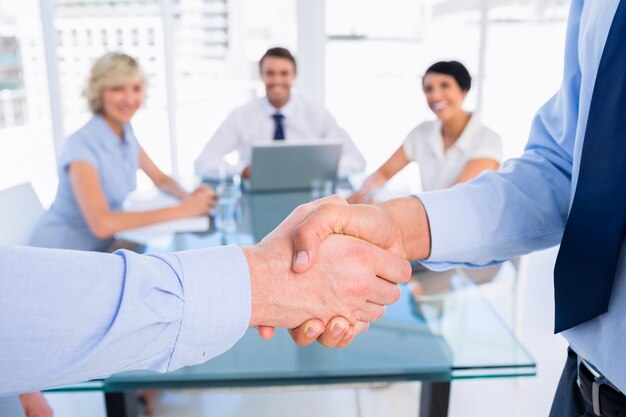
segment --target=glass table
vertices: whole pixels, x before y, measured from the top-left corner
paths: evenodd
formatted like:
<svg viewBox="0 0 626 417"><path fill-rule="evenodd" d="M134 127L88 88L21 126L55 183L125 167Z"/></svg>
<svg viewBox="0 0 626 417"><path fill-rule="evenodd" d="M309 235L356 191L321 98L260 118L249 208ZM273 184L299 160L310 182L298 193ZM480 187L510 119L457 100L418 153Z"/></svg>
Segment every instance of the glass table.
<svg viewBox="0 0 626 417"><path fill-rule="evenodd" d="M316 344L301 348L291 340L287 331L280 329L271 341L262 340L254 329L250 329L234 347L222 355L203 364L184 368L171 373L133 372L115 375L103 380L62 388L56 391L102 391L106 394L107 416L124 417L137 414L137 406L129 393L143 389L246 389L250 388L364 384L406 381L422 381L420 417L442 417L447 415L451 381L457 379L535 376L535 363L528 353L482 296L478 287L465 273L448 272L443 276L422 270L417 266L412 283L404 285L401 300L388 308L384 318L372 324L369 330L356 338L351 345L343 349L327 349ZM147 239L146 251L158 252L210 247L230 243L247 245L259 240L274 227L299 204L310 200L309 192L293 193L243 194L237 209L237 230L227 234L214 227L206 233L181 233L164 236L154 236ZM505 265L486 275L492 280L512 271Z"/></svg>

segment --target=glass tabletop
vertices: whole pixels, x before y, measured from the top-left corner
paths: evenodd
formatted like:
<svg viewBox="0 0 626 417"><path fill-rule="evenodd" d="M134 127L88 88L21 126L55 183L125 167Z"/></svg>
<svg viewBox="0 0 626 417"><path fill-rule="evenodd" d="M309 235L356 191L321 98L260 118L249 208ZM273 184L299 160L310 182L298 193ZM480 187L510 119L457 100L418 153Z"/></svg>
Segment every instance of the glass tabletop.
<svg viewBox="0 0 626 417"><path fill-rule="evenodd" d="M272 340L262 340L254 329L250 329L236 345L224 354L203 364L184 368L170 373L132 372L115 375L106 379L64 388L60 390L116 391L147 388L217 388L386 382L419 380L432 381L449 381L455 379L535 375L535 362L482 295L474 279L464 271L433 273L416 266L411 283L404 285L401 300L388 308L384 318L372 324L368 331L358 336L351 345L343 349L328 349L316 344L306 347L296 345L285 330L280 329ZM182 233L150 239L145 247L148 253L209 247L232 243L243 245L253 244L270 231L299 204L310 201L310 192L287 193L242 194L237 207L237 228L226 233L213 226L207 233ZM483 273L483 280L495 281L515 272L509 263Z"/></svg>

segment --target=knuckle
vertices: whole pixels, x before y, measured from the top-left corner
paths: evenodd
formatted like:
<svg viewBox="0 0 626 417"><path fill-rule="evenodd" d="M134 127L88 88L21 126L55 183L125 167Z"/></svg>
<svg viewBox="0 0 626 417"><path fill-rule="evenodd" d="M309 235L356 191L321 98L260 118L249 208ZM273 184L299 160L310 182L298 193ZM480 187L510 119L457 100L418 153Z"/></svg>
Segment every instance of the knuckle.
<svg viewBox="0 0 626 417"><path fill-rule="evenodd" d="M377 320L377 317L375 312L371 310L365 312L361 318L362 320L370 322L373 321Z"/></svg>
<svg viewBox="0 0 626 417"><path fill-rule="evenodd" d="M327 217L332 216L334 212L334 208L332 204L328 203L325 203L321 205L316 209L316 214L322 217Z"/></svg>
<svg viewBox="0 0 626 417"><path fill-rule="evenodd" d="M404 262L404 266L403 275L404 281L402 282L408 282L410 279L412 275L412 267L410 262L405 260Z"/></svg>
<svg viewBox="0 0 626 417"><path fill-rule="evenodd" d="M343 197L339 195L335 194L329 196L328 199L330 203L339 204L343 204L343 205L347 204L347 200Z"/></svg>
<svg viewBox="0 0 626 417"><path fill-rule="evenodd" d="M401 297L401 290L399 286L395 286L393 296L392 294L391 301L392 299L391 304L392 304L398 301Z"/></svg>
<svg viewBox="0 0 626 417"><path fill-rule="evenodd" d="M304 215L310 211L309 204L309 203L305 204L301 204L296 207L293 212L295 214L293 215L302 216Z"/></svg>
<svg viewBox="0 0 626 417"><path fill-rule="evenodd" d="M354 245L353 248L352 252L353 254L356 258L359 263L365 265L369 265L372 261L372 255L371 251L367 249L364 245Z"/></svg>
<svg viewBox="0 0 626 417"><path fill-rule="evenodd" d="M370 294L371 290L371 286L364 282L360 282L355 285L354 284L353 291L354 295L361 299L366 297Z"/></svg>
<svg viewBox="0 0 626 417"><path fill-rule="evenodd" d="M353 323L357 321L357 319L361 314L362 308L361 310L360 305L358 306L354 305L356 306L350 307L346 313L342 313L342 315L349 323Z"/></svg>
<svg viewBox="0 0 626 417"><path fill-rule="evenodd" d="M294 330L290 330L290 331L292 338L297 345L302 346L306 346L310 343L303 335L302 331L300 329L296 329Z"/></svg>
<svg viewBox="0 0 626 417"><path fill-rule="evenodd" d="M299 338L296 338L295 343L296 341L296 344L302 347L306 347L307 346L311 343L310 341Z"/></svg>
<svg viewBox="0 0 626 417"><path fill-rule="evenodd" d="M334 221L339 214L340 204L334 203L325 203L320 206L316 210L320 217L324 217L326 220L330 220Z"/></svg>
<svg viewBox="0 0 626 417"><path fill-rule="evenodd" d="M296 246L303 245L310 245L313 243L312 240L315 236L315 231L303 224L298 226L293 230L292 235L294 242Z"/></svg>
<svg viewBox="0 0 626 417"><path fill-rule="evenodd" d="M318 343L324 347L329 348L330 348L334 347L334 343L330 342L330 341L324 338L320 338L319 340L318 338Z"/></svg>
<svg viewBox="0 0 626 417"><path fill-rule="evenodd" d="M292 233L294 239L299 240L304 240L304 239L306 236L306 228L305 228L301 225L299 225L295 227Z"/></svg>

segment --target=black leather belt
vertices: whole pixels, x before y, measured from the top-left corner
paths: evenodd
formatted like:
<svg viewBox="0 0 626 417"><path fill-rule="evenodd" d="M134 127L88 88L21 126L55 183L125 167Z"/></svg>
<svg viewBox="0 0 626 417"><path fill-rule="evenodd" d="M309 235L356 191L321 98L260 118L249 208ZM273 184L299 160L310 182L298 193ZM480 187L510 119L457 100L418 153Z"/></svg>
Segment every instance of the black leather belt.
<svg viewBox="0 0 626 417"><path fill-rule="evenodd" d="M626 396L611 385L607 379L584 361L579 358L577 383L585 400L593 406L594 413L599 416L612 417L626 417Z"/></svg>

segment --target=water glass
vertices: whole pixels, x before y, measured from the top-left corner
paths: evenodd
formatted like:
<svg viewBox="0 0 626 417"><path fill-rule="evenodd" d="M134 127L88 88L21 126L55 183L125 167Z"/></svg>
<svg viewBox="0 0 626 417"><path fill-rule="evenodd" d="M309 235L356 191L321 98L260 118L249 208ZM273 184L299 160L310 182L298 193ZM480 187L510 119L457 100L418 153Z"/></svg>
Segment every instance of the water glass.
<svg viewBox="0 0 626 417"><path fill-rule="evenodd" d="M217 226L223 233L233 233L237 231L239 203L239 191L236 181L229 181L227 182L222 182L216 187L217 201Z"/></svg>
<svg viewBox="0 0 626 417"><path fill-rule="evenodd" d="M334 181L331 179L325 179L313 179L311 182L311 196L313 200L316 200L323 197L333 194L334 190Z"/></svg>

